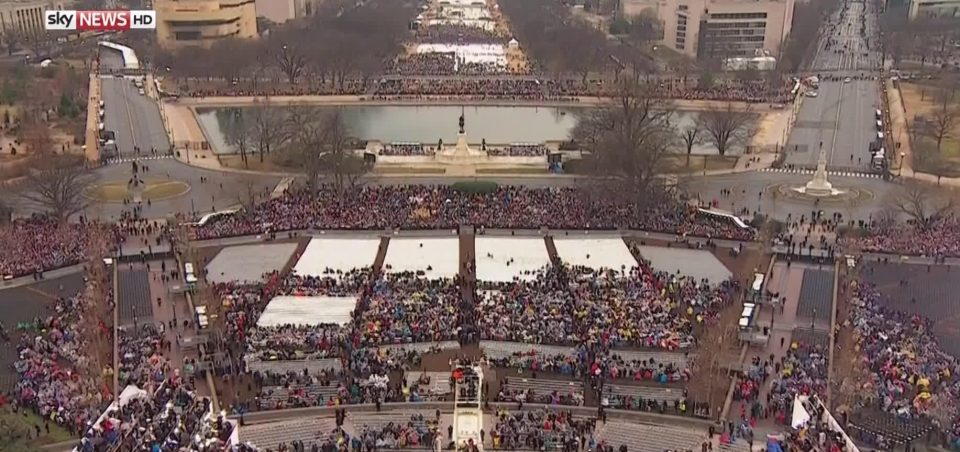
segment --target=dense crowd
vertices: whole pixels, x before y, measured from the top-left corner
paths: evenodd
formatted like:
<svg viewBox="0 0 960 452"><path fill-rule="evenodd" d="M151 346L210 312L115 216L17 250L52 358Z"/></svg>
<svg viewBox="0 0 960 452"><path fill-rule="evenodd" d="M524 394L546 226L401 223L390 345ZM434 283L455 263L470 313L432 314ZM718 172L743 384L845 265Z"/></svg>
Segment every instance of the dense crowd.
<svg viewBox="0 0 960 452"><path fill-rule="evenodd" d="M582 97L609 97L618 95L618 83L606 80L589 80L585 82L579 78L559 78L501 75L506 68L491 64L457 62L450 54L430 53L402 57L388 64L385 76L334 83L311 80L294 86L279 80L252 86L252 82L236 83L190 80L181 82L178 87L182 95L193 97L232 96L370 95L381 100L444 98L481 101L489 100L538 101L576 101ZM772 87L758 81L744 81L730 80L716 83L709 87L671 81L652 83L648 89L651 96L666 99L729 101L784 104L790 101L790 85L787 81Z"/></svg>
<svg viewBox="0 0 960 452"><path fill-rule="evenodd" d="M869 379L862 392L868 406L899 417L910 418L930 417L943 429L951 432L955 438L960 437L960 384L960 362L940 347L932 330L932 323L929 319L888 308L879 289L862 282L858 287L851 318L861 352L869 373Z"/></svg>
<svg viewBox="0 0 960 452"><path fill-rule="evenodd" d="M549 151L547 147L541 144L512 144L503 148L487 148L488 155L493 156L504 156L527 157L546 156Z"/></svg>
<svg viewBox="0 0 960 452"><path fill-rule="evenodd" d="M960 217L949 215L927 226L923 226L917 223L905 223L887 227L868 227L863 236L849 236L844 238L844 244L856 246L867 252L888 253L915 255L921 255L929 257L960 257ZM921 236L923 240L916 240Z"/></svg>
<svg viewBox="0 0 960 452"><path fill-rule="evenodd" d="M152 324L145 324L134 328L130 331L120 329L117 336L119 351L119 366L117 370L121 386L134 385L140 388L151 389L166 380L172 373L175 365L163 354L170 350L171 344L163 337L163 333Z"/></svg>
<svg viewBox="0 0 960 452"><path fill-rule="evenodd" d="M484 285L484 294L478 314L478 325L483 339L552 344L600 343L607 347L634 346L675 350L693 343L693 327L713 316L731 299L732 283L725 282L716 287L685 277L676 277L653 271L645 265L622 272L609 269L596 270L584 267L549 267L538 272L533 280ZM623 370L637 370L644 374L640 368L627 367ZM680 377L677 373L671 372L669 378Z"/></svg>
<svg viewBox="0 0 960 452"><path fill-rule="evenodd" d="M40 273L49 270L85 262L90 257L88 247L93 237L94 228L100 228L100 225L83 223L61 222L51 217L37 216L28 219L16 220L5 226L0 226L0 280Z"/></svg>
<svg viewBox="0 0 960 452"><path fill-rule="evenodd" d="M426 147L421 143L404 143L397 142L386 145L382 148L379 154L385 156L427 156L434 155L434 150Z"/></svg>
<svg viewBox="0 0 960 452"><path fill-rule="evenodd" d="M512 413L501 409L496 412L496 423L491 436L493 448L509 450L584 450L588 444L592 446L588 450L594 450L595 443L593 432L596 426L596 418L575 418L571 412L535 410Z"/></svg>
<svg viewBox="0 0 960 452"><path fill-rule="evenodd" d="M102 319L97 319L94 309L94 301L85 291L74 296L58 299L53 306L53 312L45 318L37 318L24 329L17 350L18 357L13 366L19 378L14 390L14 402L22 407L31 409L41 417L56 422L72 433L79 435L89 423L95 420L111 399L111 393L104 380L113 371L107 366L98 369L97 349L91 339L92 335L83 333L84 329L97 324L98 334L108 337L113 334Z"/></svg>
<svg viewBox="0 0 960 452"><path fill-rule="evenodd" d="M363 345L432 342L458 339L460 321L461 288L454 279L429 279L411 272L391 273L374 282L367 296L362 299L361 315L359 325Z"/></svg>
<svg viewBox="0 0 960 452"><path fill-rule="evenodd" d="M715 238L754 239L754 230L741 228L731 221L698 214L696 208L676 200L665 200L644 211L639 211L636 205L593 197L587 192L574 188L529 188L513 186L503 186L488 194L469 194L447 186L410 185L406 186L366 186L340 195L332 186L321 187L317 196L301 191L291 192L234 215L222 216L194 229L195 238L204 239L313 228L324 229L451 229L465 223L491 228L518 229L537 229L541 227L560 229L610 229L625 228Z"/></svg>
<svg viewBox="0 0 960 452"><path fill-rule="evenodd" d="M449 44L454 43L485 44L504 43L505 39L495 32L464 24L446 23L448 24L433 24L419 28L416 34L417 40L422 43L430 43Z"/></svg>

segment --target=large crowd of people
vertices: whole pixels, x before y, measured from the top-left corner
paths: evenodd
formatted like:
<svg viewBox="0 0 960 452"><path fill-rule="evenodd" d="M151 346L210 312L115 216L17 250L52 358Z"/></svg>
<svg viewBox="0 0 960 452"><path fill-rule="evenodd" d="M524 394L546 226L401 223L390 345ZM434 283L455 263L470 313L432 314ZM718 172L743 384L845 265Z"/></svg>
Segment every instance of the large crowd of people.
<svg viewBox="0 0 960 452"><path fill-rule="evenodd" d="M693 326L713 316L732 299L733 284L725 282L716 287L684 277L674 278L644 266L623 271L580 267L552 266L537 272L534 280L483 285L484 298L480 303L478 325L482 339L551 344L601 343L606 347L639 347L675 350L694 343ZM671 372L671 378L680 376Z"/></svg>
<svg viewBox="0 0 960 452"><path fill-rule="evenodd" d="M932 330L932 321L923 317L903 312L889 307L878 289L866 283L858 284L851 317L851 321L865 365L869 371L869 380L861 390L864 406L904 418L931 418L944 430L952 433L955 441L960 435L960 362L940 347Z"/></svg>
<svg viewBox="0 0 960 452"><path fill-rule="evenodd" d="M204 239L313 228L324 229L450 229L466 223L489 228L520 229L536 229L543 227L562 229L608 229L627 228L694 236L751 240L755 231L739 227L731 221L700 215L695 208L678 200L665 200L644 211L639 211L636 205L593 197L587 192L574 188L528 188L516 186L500 186L493 193L481 194L464 193L449 186L409 185L405 186L368 186L338 195L333 187L321 187L318 195L312 196L304 191L293 191L237 214L221 216L193 229L194 237Z"/></svg>
<svg viewBox="0 0 960 452"><path fill-rule="evenodd" d="M8 279L32 274L37 275L49 270L85 262L90 256L88 246L93 237L93 228L102 227L94 224L62 222L52 217L36 216L28 219L16 220L5 226L0 226L0 279Z"/></svg>
<svg viewBox="0 0 960 452"><path fill-rule="evenodd" d="M94 324L99 330L96 334L108 338L112 335L112 329L107 327L103 319L98 319L94 306L96 301L84 290L73 296L58 299L53 306L53 312L44 317L38 317L30 324L21 325L21 339L17 348L18 357L13 366L18 376L13 402L23 408L31 409L41 417L55 422L79 437L89 423L93 422L110 401L112 392L106 384L106 378L111 375L109 355L98 357L98 353L106 354L107 350L98 350L92 339L95 335L85 333Z"/></svg>
<svg viewBox="0 0 960 452"><path fill-rule="evenodd" d="M359 327L363 345L433 342L457 339L461 323L461 288L454 279L429 279L412 272L402 273L391 273L374 282L367 296L362 299L361 315L359 321Z"/></svg>
<svg viewBox="0 0 960 452"><path fill-rule="evenodd" d="M496 412L496 423L491 436L493 449L516 450L584 450L588 445L595 446L597 441L592 437L597 423L595 418L575 418L571 412L534 410L511 413L501 409Z"/></svg>
<svg viewBox="0 0 960 452"><path fill-rule="evenodd" d="M925 256L934 258L955 257L960 257L960 218L953 215L948 215L926 226L914 222L904 223L886 227L873 227L867 224L863 235L845 237L842 242L848 245L858 246L864 252L888 253Z"/></svg>

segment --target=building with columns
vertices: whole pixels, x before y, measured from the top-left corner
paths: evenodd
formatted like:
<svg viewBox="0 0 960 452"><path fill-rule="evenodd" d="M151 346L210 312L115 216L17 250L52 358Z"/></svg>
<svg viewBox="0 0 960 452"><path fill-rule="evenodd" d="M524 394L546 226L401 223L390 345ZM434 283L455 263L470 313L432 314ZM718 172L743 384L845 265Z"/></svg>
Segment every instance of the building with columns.
<svg viewBox="0 0 960 452"><path fill-rule="evenodd" d="M154 4L157 14L157 41L162 48L173 49L188 46L209 46L218 40L231 38L252 39L258 37L255 0L155 0Z"/></svg>

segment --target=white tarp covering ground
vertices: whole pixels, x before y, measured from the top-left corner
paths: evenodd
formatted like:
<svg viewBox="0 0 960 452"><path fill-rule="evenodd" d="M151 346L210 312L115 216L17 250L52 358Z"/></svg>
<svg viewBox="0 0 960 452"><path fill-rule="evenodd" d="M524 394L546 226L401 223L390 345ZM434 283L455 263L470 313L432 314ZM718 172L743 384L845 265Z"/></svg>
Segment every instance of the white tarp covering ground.
<svg viewBox="0 0 960 452"><path fill-rule="evenodd" d="M607 268L619 270L624 266L629 269L637 265L637 261L630 252L622 238L618 237L592 238L555 237L554 242L558 255L563 262L569 264L586 266L594 269Z"/></svg>
<svg viewBox="0 0 960 452"><path fill-rule="evenodd" d="M315 297L293 296L277 296L270 301L257 322L257 327L267 327L291 324L296 325L317 325L326 323L347 324L350 320L351 311L356 307L357 297L341 297L319 296Z"/></svg>
<svg viewBox="0 0 960 452"><path fill-rule="evenodd" d="M641 256L646 260L650 261L651 265L655 270L675 274L682 269L682 274L693 277L697 280L706 279L712 284L717 284L730 278L733 274L721 261L708 251L682 248L672 248L648 246L640 246L638 249Z"/></svg>
<svg viewBox="0 0 960 452"><path fill-rule="evenodd" d="M429 279L452 278L457 275L459 267L459 237L437 238L395 237L390 239L384 264L384 270L389 273L397 273L409 271L423 271Z"/></svg>
<svg viewBox="0 0 960 452"><path fill-rule="evenodd" d="M535 279L534 272L550 264L549 255L543 237L500 237L478 236L475 241L476 253L476 273L478 281L507 282L512 281L516 278L529 281Z"/></svg>
<svg viewBox="0 0 960 452"><path fill-rule="evenodd" d="M298 247L294 242L284 244L260 244L225 247L210 261L206 268L208 280L217 283L235 282L252 283L265 281L263 275L269 273L280 270L285 266Z"/></svg>
<svg viewBox="0 0 960 452"><path fill-rule="evenodd" d="M374 237L368 238L312 238L293 270L300 276L323 276L326 269L345 272L355 269L372 266L375 262L381 240Z"/></svg>
<svg viewBox="0 0 960 452"><path fill-rule="evenodd" d="M506 67L507 63L506 51L503 45L498 44L420 44L416 48L417 53L454 53L459 61L466 63L474 63L495 65L499 67Z"/></svg>

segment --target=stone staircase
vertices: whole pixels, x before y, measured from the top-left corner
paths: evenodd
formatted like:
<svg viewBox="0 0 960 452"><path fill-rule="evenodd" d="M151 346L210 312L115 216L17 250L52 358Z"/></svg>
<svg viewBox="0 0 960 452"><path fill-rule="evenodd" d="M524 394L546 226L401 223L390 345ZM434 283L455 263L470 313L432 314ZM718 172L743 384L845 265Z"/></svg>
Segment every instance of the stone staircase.
<svg viewBox="0 0 960 452"><path fill-rule="evenodd" d="M582 382L571 380L563 380L508 377L505 387L509 390L515 390L519 391L532 390L537 394L544 395L549 394L555 391L561 394L568 394L572 392L577 392L582 393L584 390Z"/></svg>
<svg viewBox="0 0 960 452"><path fill-rule="evenodd" d="M694 451L699 451L702 443L706 438L707 432L675 427L661 426L618 421L611 421L606 423L599 423L595 432L596 438L604 440L616 450L622 445L627 445L630 452L663 452L667 450Z"/></svg>

